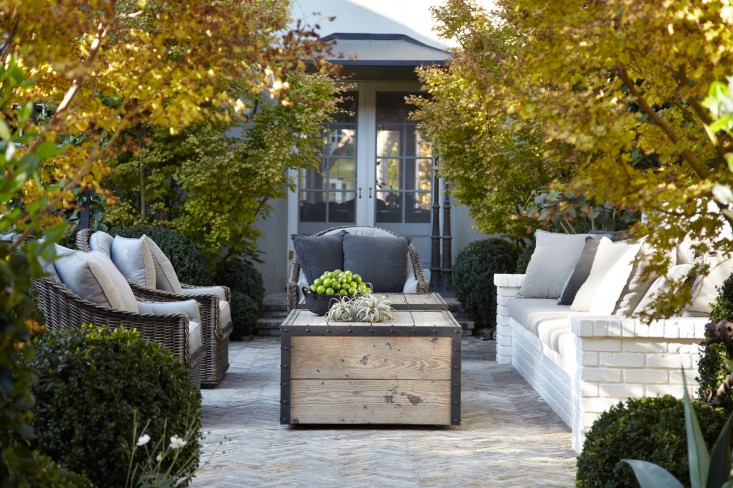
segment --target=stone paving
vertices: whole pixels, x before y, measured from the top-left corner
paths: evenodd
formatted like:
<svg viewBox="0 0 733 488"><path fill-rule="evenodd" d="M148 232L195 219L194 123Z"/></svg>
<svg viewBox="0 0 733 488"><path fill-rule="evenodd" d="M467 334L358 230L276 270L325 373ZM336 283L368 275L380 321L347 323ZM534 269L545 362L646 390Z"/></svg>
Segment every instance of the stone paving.
<svg viewBox="0 0 733 488"><path fill-rule="evenodd" d="M279 338L256 338L250 342L231 343L230 369L222 383L215 389L202 390L203 404L204 455L192 487L367 487L570 487L574 485L576 459L571 447L571 431L511 367L495 363L495 343L468 337L462 343L462 424L458 427L283 426L279 424Z"/></svg>

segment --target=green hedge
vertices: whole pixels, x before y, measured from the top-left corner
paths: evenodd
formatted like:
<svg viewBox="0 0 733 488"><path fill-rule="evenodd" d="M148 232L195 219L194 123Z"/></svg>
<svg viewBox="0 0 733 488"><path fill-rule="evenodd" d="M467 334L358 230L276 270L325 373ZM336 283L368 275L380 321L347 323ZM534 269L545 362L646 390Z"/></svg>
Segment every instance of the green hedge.
<svg viewBox="0 0 733 488"><path fill-rule="evenodd" d="M155 342L142 340L137 332L103 327L86 326L82 329L45 332L36 339L36 356L30 365L37 371L38 383L31 388L37 402L33 410L33 426L36 433L35 447L66 468L85 475L97 486L125 486L131 455L135 421L139 425L137 435L149 421L145 431L154 442L176 435L180 437L188 436L188 443L183 449L181 458L173 465L171 459L164 460L179 476L182 486L187 485L197 468L201 449L200 412L201 398L180 361ZM141 465L149 459L143 450L137 449L135 463Z"/></svg>
<svg viewBox="0 0 733 488"><path fill-rule="evenodd" d="M495 273L514 273L516 266L517 254L516 247L511 243L502 239L492 238L469 243L458 255L453 268L453 284L456 298L464 307L478 328L485 327L492 327L496 325L496 288L493 281Z"/></svg>
<svg viewBox="0 0 733 488"><path fill-rule="evenodd" d="M689 480L688 460L683 401L667 395L662 397L632 399L614 406L597 419L587 434L583 449L578 457L576 487L598 487L611 488L622 487L637 488L638 484L629 465L620 459L636 459L655 463L667 470L680 480ZM727 419L727 414L722 408L715 409L699 403L694 404L706 444L711 449Z"/></svg>

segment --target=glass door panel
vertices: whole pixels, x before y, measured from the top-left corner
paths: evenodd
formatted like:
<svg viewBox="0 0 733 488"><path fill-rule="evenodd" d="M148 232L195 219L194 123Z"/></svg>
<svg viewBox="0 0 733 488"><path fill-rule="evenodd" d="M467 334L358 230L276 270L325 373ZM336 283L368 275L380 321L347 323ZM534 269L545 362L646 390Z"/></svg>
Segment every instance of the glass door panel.
<svg viewBox="0 0 733 488"><path fill-rule="evenodd" d="M320 168L312 168L301 170L299 176L299 193L298 202L300 223L312 223L317 224L314 228L326 228L331 222L335 225L352 224L356 222L356 211L354 203L356 195L357 161L357 120L358 92L349 92L346 97L333 121L324 125L322 133L323 143L323 154Z"/></svg>
<svg viewBox="0 0 733 488"><path fill-rule="evenodd" d="M418 133L415 122L409 120L409 108L405 100L408 93L378 92L376 98L376 117L377 123L375 180L376 190L375 223L431 223L431 196L433 172L432 146Z"/></svg>

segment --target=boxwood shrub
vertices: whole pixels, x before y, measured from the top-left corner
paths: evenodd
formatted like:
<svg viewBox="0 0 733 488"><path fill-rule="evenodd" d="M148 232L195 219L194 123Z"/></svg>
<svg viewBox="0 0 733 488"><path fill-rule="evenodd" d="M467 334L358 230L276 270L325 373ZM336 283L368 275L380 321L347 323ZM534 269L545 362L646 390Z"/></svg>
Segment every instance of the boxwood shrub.
<svg viewBox="0 0 733 488"><path fill-rule="evenodd" d="M137 238L145 234L153 240L167 256L175 270L177 276L182 283L205 286L214 284L211 272L206 263L206 259L200 249L184 235L172 229L160 226L141 225L123 228L117 226L109 232L113 235L118 235L125 237Z"/></svg>
<svg viewBox="0 0 733 488"><path fill-rule="evenodd" d="M472 242L468 245L458 254L453 269L453 284L456 298L463 306L478 328L492 327L496 326L496 288L493 281L495 273L514 273L516 268L517 254L516 247L511 243L502 239L491 238Z"/></svg>
<svg viewBox="0 0 733 488"><path fill-rule="evenodd" d="M614 406L599 417L588 432L582 452L578 455L576 487L602 487L606 488L625 487L639 487L630 467L620 459L635 459L648 461L659 465L689 486L689 481L688 458L683 401L667 395L667 396L632 399ZM711 449L728 417L723 409L709 407L699 402L693 402L706 445Z"/></svg>
<svg viewBox="0 0 733 488"><path fill-rule="evenodd" d="M135 434L135 423L150 436L152 445L173 435L189 438L172 469L183 486L189 483L198 465L201 447L200 412L201 398L180 361L157 343L141 339L136 331L103 327L86 326L82 329L45 332L36 339L36 355L31 364L38 374L38 383L31 388L37 401L33 411L34 447L68 469L85 475L97 486L125 486ZM135 464L143 464L149 459L144 450L136 449ZM166 459L163 464L167 468L172 460Z"/></svg>
<svg viewBox="0 0 733 488"><path fill-rule="evenodd" d="M255 330L257 321L261 314L265 291L261 274L250 262L240 259L233 259L220 264L217 269L215 280L217 284L227 286L232 290L232 317L234 328L231 336L231 340L240 340L251 335Z"/></svg>

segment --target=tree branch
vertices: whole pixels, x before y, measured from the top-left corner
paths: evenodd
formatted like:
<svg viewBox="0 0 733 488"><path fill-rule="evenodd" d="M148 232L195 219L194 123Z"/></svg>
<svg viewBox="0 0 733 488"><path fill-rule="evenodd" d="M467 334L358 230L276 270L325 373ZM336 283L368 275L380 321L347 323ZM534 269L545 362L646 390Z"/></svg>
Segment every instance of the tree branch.
<svg viewBox="0 0 733 488"><path fill-rule="evenodd" d="M640 107L667 136L674 144L679 144L680 138L674 131L670 124L659 115L651 106L642 95L629 75L624 65L617 61L616 66L616 70L622 80L628 88L631 94L636 100ZM688 147L681 151L681 154L693 170L700 178L705 179L709 178L709 168L696 157Z"/></svg>
<svg viewBox="0 0 733 488"><path fill-rule="evenodd" d="M720 139L710 132L707 126L713 122L713 120L708 110L701 106L700 101L692 97L685 99L699 119L703 122L705 131L713 146L718 157L718 159L715 163L714 169L718 169L726 165L726 152L724 146L720 143ZM679 85L682 87L689 86L689 80L686 73L686 67L683 63L678 73L679 77Z"/></svg>

